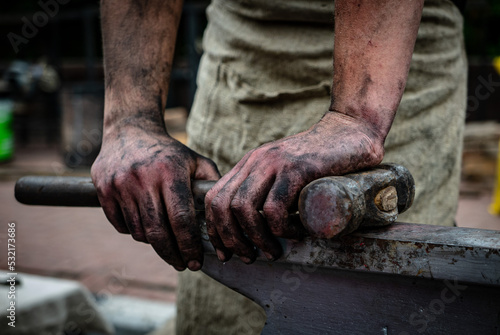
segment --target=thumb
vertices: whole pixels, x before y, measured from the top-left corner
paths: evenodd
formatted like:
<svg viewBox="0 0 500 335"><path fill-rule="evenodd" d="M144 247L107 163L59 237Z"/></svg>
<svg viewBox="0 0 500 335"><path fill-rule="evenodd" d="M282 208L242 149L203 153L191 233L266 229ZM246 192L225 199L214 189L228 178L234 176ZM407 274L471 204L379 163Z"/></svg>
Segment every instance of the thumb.
<svg viewBox="0 0 500 335"><path fill-rule="evenodd" d="M205 157L201 156L200 158L199 156L197 163L197 167L194 178L198 180L216 180L220 179L221 176L216 164L211 160Z"/></svg>

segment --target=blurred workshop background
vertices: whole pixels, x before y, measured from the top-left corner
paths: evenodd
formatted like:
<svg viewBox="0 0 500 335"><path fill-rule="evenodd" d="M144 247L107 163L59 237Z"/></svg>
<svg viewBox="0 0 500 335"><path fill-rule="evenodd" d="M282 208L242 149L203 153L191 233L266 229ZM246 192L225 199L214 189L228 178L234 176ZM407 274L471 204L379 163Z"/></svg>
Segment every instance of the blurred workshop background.
<svg viewBox="0 0 500 335"><path fill-rule="evenodd" d="M77 0L45 0L37 1L19 0L0 3L0 169L0 270L7 270L7 222L15 222L17 226L16 253L16 271L46 277L75 280L91 292L99 310L119 334L147 334L174 315L177 273L159 259L149 246L133 241L131 236L117 234L99 209L30 207L17 204L13 195L15 180L24 175L50 175L89 176L89 168L100 149L104 96L102 54L99 17L99 1ZM500 20L500 0L468 0L465 12L465 38L469 62L467 122L464 143L462 184L457 222L459 226L500 230L500 209L494 200L500 132L500 32L497 25ZM166 123L171 133L181 141L186 141L185 124L196 87L195 79L202 50L201 39L206 22L205 9L209 1L185 0L167 103ZM65 330L67 334L77 333L66 321ZM40 279L27 277L26 282Z"/></svg>

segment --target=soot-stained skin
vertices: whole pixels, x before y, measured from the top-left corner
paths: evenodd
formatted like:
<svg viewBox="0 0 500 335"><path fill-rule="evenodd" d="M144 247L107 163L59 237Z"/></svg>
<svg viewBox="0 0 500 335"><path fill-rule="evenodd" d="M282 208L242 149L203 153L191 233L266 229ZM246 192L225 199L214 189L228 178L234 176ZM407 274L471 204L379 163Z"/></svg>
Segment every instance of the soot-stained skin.
<svg viewBox="0 0 500 335"><path fill-rule="evenodd" d="M141 242L150 243L159 256L178 270L199 270L203 262L203 252L198 228L195 219L194 204L191 188L191 179L217 180L220 176L214 163L210 160L197 154L169 136L165 128L163 117L177 31L182 8L182 0L101 0L101 8L105 77L105 100L103 142L100 153L91 169L92 178L97 190L99 199L107 218L119 232L131 234L133 238Z"/></svg>
<svg viewBox="0 0 500 335"><path fill-rule="evenodd" d="M312 180L329 175L339 175L379 164L384 156L383 144L391 126L404 90L423 5L423 0L404 2L396 0L370 1L335 0L335 25L334 66L331 111L309 130L262 146L246 154L241 161L208 192L205 203L208 232L219 257L224 262L232 252L236 254L245 262L251 263L256 257L254 246L260 248L270 260L280 256L281 248L275 236L293 236L286 220L296 201L301 189Z"/></svg>
<svg viewBox="0 0 500 335"><path fill-rule="evenodd" d="M383 141L368 134L373 134L366 125L353 118L340 113L330 112L320 122L305 132L266 144L250 152L208 192L205 201L208 233L220 259L225 262L234 252L246 263L254 262L256 255L255 246L262 250L271 261L280 257L282 249L275 237L300 238L303 231L296 227L290 227L287 221L289 213L295 211L299 192L311 181L327 175L338 175L379 164L383 156Z"/></svg>
<svg viewBox="0 0 500 335"><path fill-rule="evenodd" d="M423 1L403 2L397 0L371 1L336 0L334 68L331 111L317 124L305 132L264 145L251 151L207 194L205 204L209 235L220 259L225 261L235 252L246 264L255 260L255 247L262 249L269 259L277 259L282 252L276 236L297 237L301 231L287 224L288 213L294 210L299 192L310 181L328 175L338 175L378 164L383 158L383 142L389 130L404 88ZM214 163L171 138L165 130L162 114L165 106L176 35L182 7L182 0L101 0L101 8L105 79L106 83L103 142L101 151L91 171L101 204L108 219L119 232L131 234L135 240L150 243L162 258L177 269L200 270L203 260L203 252L195 219L190 183L192 179L214 180L220 178Z"/></svg>
<svg viewBox="0 0 500 335"><path fill-rule="evenodd" d="M135 240L151 244L157 253L167 262L180 271L188 267L196 271L201 267L203 260L203 251L201 246L200 231L195 220L194 202L191 190L191 179L215 180L219 178L219 174L214 163L206 158L197 154L179 142L164 134L156 134L153 127L149 132L145 121L135 126L122 127L120 132L115 135L105 137L101 151L93 166L91 171L101 204L108 219L119 232L131 234Z"/></svg>
<svg viewBox="0 0 500 335"><path fill-rule="evenodd" d="M375 130L383 135L388 133L403 93L411 61L411 57L416 39L423 5L423 0L418 0L410 3L393 0L373 1L355 0L340 0L335 2L335 30L334 69L332 91L332 99L330 110L339 112L349 115L373 125Z"/></svg>

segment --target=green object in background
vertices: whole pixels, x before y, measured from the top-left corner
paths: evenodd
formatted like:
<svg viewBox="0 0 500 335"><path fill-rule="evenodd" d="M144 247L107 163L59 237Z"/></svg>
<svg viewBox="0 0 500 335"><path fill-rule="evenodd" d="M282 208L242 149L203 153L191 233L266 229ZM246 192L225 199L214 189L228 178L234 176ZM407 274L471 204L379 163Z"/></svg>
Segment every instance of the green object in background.
<svg viewBox="0 0 500 335"><path fill-rule="evenodd" d="M13 103L11 99L0 98L0 162L8 160L12 157L14 149L13 140L12 120L13 118Z"/></svg>

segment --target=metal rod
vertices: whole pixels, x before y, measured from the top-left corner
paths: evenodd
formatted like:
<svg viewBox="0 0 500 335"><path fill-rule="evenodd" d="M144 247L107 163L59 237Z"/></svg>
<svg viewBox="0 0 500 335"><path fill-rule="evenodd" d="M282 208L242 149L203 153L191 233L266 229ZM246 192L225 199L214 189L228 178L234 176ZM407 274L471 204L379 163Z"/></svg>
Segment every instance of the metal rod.
<svg viewBox="0 0 500 335"><path fill-rule="evenodd" d="M28 205L59 206L88 207L101 207L97 196L97 192L90 177L74 177L32 176L25 176L18 180L15 187L15 198L21 203ZM193 196L196 210L204 210L204 199L207 192L215 183L215 181L194 180L192 183Z"/></svg>

